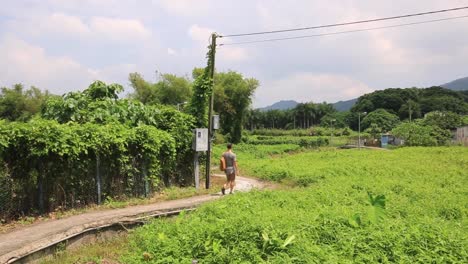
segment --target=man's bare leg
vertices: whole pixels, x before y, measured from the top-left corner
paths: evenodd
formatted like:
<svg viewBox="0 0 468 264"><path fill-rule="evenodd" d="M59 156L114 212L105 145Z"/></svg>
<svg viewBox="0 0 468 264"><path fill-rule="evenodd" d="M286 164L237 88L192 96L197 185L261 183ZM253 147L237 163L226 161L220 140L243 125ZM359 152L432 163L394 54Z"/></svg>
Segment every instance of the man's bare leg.
<svg viewBox="0 0 468 264"><path fill-rule="evenodd" d="M232 193L235 186L235 181L233 180L229 182L230 192L231 193Z"/></svg>

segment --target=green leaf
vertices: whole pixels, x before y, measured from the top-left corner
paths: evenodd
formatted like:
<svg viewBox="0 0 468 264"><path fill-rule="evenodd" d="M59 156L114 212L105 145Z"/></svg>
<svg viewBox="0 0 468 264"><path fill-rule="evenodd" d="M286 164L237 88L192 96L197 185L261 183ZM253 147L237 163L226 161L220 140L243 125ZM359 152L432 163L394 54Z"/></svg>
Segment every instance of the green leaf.
<svg viewBox="0 0 468 264"><path fill-rule="evenodd" d="M380 223L386 216L386 214L385 209L379 206L370 206L372 207L368 208L368 216L371 223L376 224Z"/></svg>
<svg viewBox="0 0 468 264"><path fill-rule="evenodd" d="M294 235L292 235L288 237L284 242L281 247L282 248L286 248L289 244L293 243L293 242L296 238L296 236Z"/></svg>
<svg viewBox="0 0 468 264"><path fill-rule="evenodd" d="M375 224L379 223L386 217L385 206L385 195L378 195L374 197L371 193L368 192L368 196L371 206L368 210L368 216L371 223Z"/></svg>
<svg viewBox="0 0 468 264"><path fill-rule="evenodd" d="M362 224L361 218L359 214L354 214L353 216L348 219L348 223L352 226L356 228L361 226Z"/></svg>
<svg viewBox="0 0 468 264"><path fill-rule="evenodd" d="M369 192L368 191L368 196L370 204L373 206L378 206L384 209L385 209L385 195L378 195L375 197Z"/></svg>

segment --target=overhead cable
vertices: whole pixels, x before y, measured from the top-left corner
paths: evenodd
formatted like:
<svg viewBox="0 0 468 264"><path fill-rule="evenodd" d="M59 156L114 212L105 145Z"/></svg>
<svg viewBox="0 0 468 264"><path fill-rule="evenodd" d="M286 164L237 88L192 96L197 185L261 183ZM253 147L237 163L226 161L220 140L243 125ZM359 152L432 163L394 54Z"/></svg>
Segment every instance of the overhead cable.
<svg viewBox="0 0 468 264"><path fill-rule="evenodd" d="M341 23L324 25L307 27L295 28L279 30L267 31L237 34L219 35L217 36L221 38L224 37L237 37L257 35L270 34L286 32L299 31L315 29L333 27L358 24L381 21L398 19L411 17L427 15L441 13L450 12L459 10L468 9L468 5L464 7L460 7L433 11L417 13L396 16L365 20L350 22Z"/></svg>
<svg viewBox="0 0 468 264"><path fill-rule="evenodd" d="M428 20L424 21L416 22L401 24L386 26L377 27L361 29L352 30L335 32L318 34L308 35L297 36L291 37L277 38L258 40L239 42L219 44L219 46L241 45L257 43L268 42L280 41L298 39L326 36L358 32L368 31L381 29L392 28L407 26L422 24L438 22L443 21L459 19L464 18L468 18L468 14L464 16L460 16L440 19Z"/></svg>

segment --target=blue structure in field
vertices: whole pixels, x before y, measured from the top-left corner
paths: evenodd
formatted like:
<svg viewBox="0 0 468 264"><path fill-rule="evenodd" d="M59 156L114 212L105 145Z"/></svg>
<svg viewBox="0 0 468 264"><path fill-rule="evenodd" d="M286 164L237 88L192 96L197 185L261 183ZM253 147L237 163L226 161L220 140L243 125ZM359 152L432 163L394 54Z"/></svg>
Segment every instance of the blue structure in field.
<svg viewBox="0 0 468 264"><path fill-rule="evenodd" d="M387 148L389 139L389 135L387 134L382 134L381 137L381 147L383 148Z"/></svg>

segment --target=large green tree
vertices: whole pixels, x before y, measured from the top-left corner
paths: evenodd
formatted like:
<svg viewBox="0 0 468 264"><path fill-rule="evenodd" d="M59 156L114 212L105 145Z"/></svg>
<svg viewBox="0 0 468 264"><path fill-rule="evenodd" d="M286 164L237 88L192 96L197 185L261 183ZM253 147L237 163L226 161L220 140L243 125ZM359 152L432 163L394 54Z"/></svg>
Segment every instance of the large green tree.
<svg viewBox="0 0 468 264"><path fill-rule="evenodd" d="M215 75L214 106L214 111L220 114L221 125L222 133L230 135L230 140L235 143L240 141L242 136L242 129L252 98L254 92L259 85L259 83L256 79L250 78L244 78L240 73L233 71L229 71L227 72L218 73Z"/></svg>
<svg viewBox="0 0 468 264"><path fill-rule="evenodd" d="M447 111L442 112L440 111L435 111L426 114L424 119L423 122L425 125L436 126L442 129L446 129L451 130L461 126L463 124L461 116L455 113Z"/></svg>
<svg viewBox="0 0 468 264"><path fill-rule="evenodd" d="M156 86L159 102L162 104L171 105L175 105L186 102L191 98L192 94L192 89L190 80L185 77L181 77L173 74L162 74L160 77L160 81L156 82Z"/></svg>
<svg viewBox="0 0 468 264"><path fill-rule="evenodd" d="M25 121L31 118L35 114L40 112L43 105L46 100L51 96L47 90L43 92L38 88L34 87L34 86L29 89L25 90L23 84L17 84L10 88L4 87L0 89L0 119L6 119L12 121L17 120L21 121Z"/></svg>
<svg viewBox="0 0 468 264"><path fill-rule="evenodd" d="M400 110L401 106L409 100L417 101L419 92L419 89L415 88L406 89L396 88L388 88L390 89L381 90L366 94L358 98L358 100L351 110L351 111L356 112L371 112L377 109L381 108L396 114Z"/></svg>
<svg viewBox="0 0 468 264"><path fill-rule="evenodd" d="M130 97L138 100L145 104L155 104L176 105L189 101L192 95L192 83L188 78L179 76L172 74L160 74L158 82L152 83L147 81L138 73L131 73L129 76L129 80L131 85L134 90L134 93L130 94Z"/></svg>
<svg viewBox="0 0 468 264"><path fill-rule="evenodd" d="M411 99L408 100L408 101L401 106L398 113L399 113L399 117L403 120L404 119L409 119L410 121L417 118L421 117L421 107L419 103Z"/></svg>
<svg viewBox="0 0 468 264"><path fill-rule="evenodd" d="M379 128L382 132L387 132L394 128L400 121L398 117L399 116L393 115L395 114L390 113L384 109L378 109L366 115L362 120L361 130L362 129L366 129L371 127L371 124L375 124L374 125L373 129Z"/></svg>
<svg viewBox="0 0 468 264"><path fill-rule="evenodd" d="M349 126L349 119L348 121L349 116L349 112L331 112L333 113L329 113L322 118L321 121L321 126L329 127L342 128Z"/></svg>
<svg viewBox="0 0 468 264"><path fill-rule="evenodd" d="M156 87L155 85L148 82L138 73L130 73L129 75L129 79L131 87L134 89L134 92L130 94L130 97L139 101L145 104L158 103L159 103L159 99L157 96L157 92Z"/></svg>

